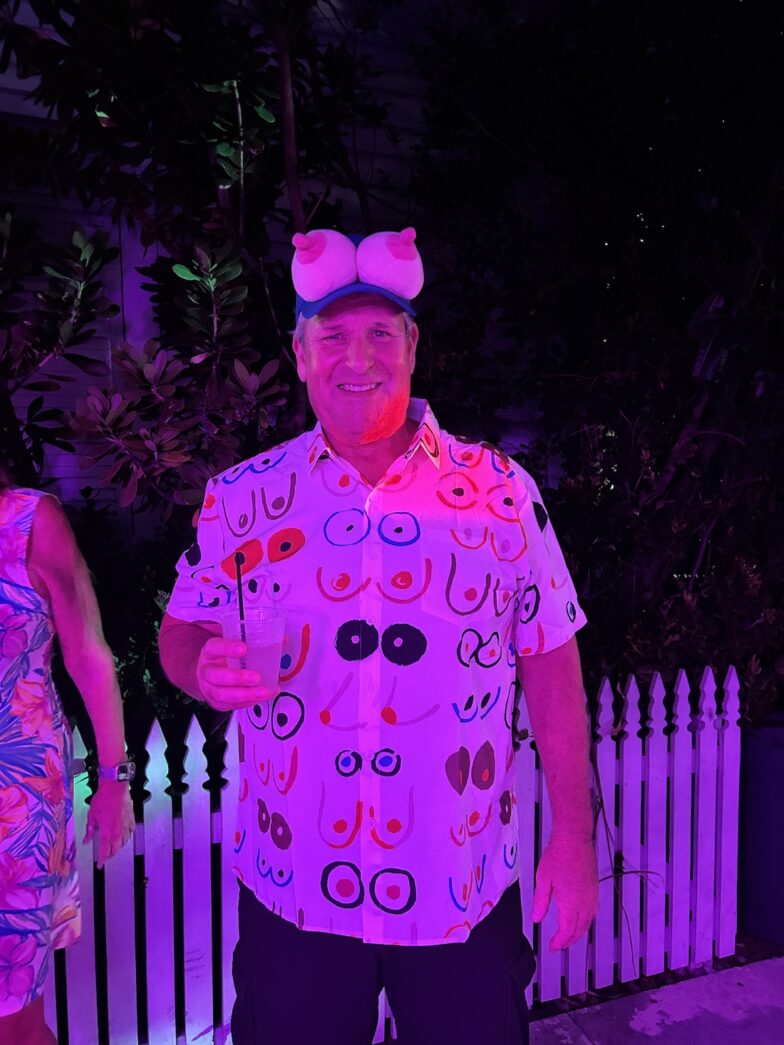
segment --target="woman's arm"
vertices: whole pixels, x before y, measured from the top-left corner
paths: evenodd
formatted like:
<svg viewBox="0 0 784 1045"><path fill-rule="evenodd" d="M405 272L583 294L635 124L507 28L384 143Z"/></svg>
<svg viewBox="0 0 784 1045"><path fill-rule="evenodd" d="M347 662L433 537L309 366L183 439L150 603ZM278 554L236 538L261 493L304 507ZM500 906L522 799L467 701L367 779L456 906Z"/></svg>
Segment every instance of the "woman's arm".
<svg viewBox="0 0 784 1045"><path fill-rule="evenodd" d="M35 513L28 556L28 570L33 585L49 602L66 669L81 694L94 728L100 764L111 767L126 758L125 751L122 705L112 654L104 638L99 610L87 567L64 512L58 501L50 497L40 499Z"/></svg>
<svg viewBox="0 0 784 1045"><path fill-rule="evenodd" d="M79 690L93 725L100 764L109 767L126 760L122 705L112 654L104 638L97 602L87 568L67 519L59 503L50 496L39 500L34 517L27 564L32 585L49 602L66 669ZM128 783L102 778L89 807L85 842L98 832L98 866L117 853L133 834L135 823Z"/></svg>

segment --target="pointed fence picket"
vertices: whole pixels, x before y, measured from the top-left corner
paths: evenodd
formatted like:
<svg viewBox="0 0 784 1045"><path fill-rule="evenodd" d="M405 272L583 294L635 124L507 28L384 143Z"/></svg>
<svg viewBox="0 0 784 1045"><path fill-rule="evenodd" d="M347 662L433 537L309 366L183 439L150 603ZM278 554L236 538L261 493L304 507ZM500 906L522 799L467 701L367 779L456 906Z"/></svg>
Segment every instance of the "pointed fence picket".
<svg viewBox="0 0 784 1045"><path fill-rule="evenodd" d="M596 783L600 800L599 814L596 832L596 849L599 886L599 910L592 927L591 961L595 989L613 984L615 959L614 913L616 906L616 882L614 876L616 817L616 746L613 713L613 691L609 681L604 679L600 688L597 701L597 718L595 750L595 765Z"/></svg>
<svg viewBox="0 0 784 1045"><path fill-rule="evenodd" d="M77 858L82 916L82 928L79 940L65 951L65 959L67 994L67 1030L70 1042L89 1042L98 1040L97 1001L93 902L93 844L82 845L87 823L89 787L86 773L79 772L74 779L74 829L77 846ZM74 736L74 758L78 766L82 766L87 752L78 731ZM50 977L49 990L54 987Z"/></svg>
<svg viewBox="0 0 784 1045"><path fill-rule="evenodd" d="M566 983L564 993L571 996L581 994L587 991L588 987L589 961L589 943L587 935L584 935L574 944L567 949L565 957L566 963ZM590 709L586 701L586 718L588 721L590 714Z"/></svg>
<svg viewBox="0 0 784 1045"><path fill-rule="evenodd" d="M669 901L669 917L667 929L667 943L668 965L669 969L677 969L688 965L691 892L690 877L692 833L692 737L689 731L689 684L685 672L681 670L676 677L673 710L673 730L669 739L669 767L670 789L669 814L670 820L667 894Z"/></svg>
<svg viewBox="0 0 784 1045"><path fill-rule="evenodd" d="M664 699L665 689L658 671L653 677L649 691L643 743L644 806L643 811L644 833L642 848L641 864L645 872L641 883L643 920L641 945L642 973L647 977L663 972L665 964L667 785L667 743Z"/></svg>
<svg viewBox="0 0 784 1045"><path fill-rule="evenodd" d="M166 744L160 725L155 721L145 746L149 756L147 772L147 787L151 795L144 807L144 849L146 920L147 988L148 1040L155 1045L175 1045L175 1014L173 882L173 857L174 839L171 797L165 793L168 783L167 775Z"/></svg>
<svg viewBox="0 0 784 1045"><path fill-rule="evenodd" d="M698 690L698 707L694 717L693 778L695 797L691 912L691 961L698 964L711 960L713 950L716 807L717 758L718 740L716 728L715 682L711 668L705 668Z"/></svg>
<svg viewBox="0 0 784 1045"><path fill-rule="evenodd" d="M639 932L641 901L640 873L641 863L641 815L642 763L641 759L639 691L635 679L630 677L625 688L622 715L623 738L619 745L620 800L619 847L622 857L622 863L619 887L619 899L621 915L618 937L620 976L622 982L639 978L640 937Z"/></svg>
<svg viewBox="0 0 784 1045"><path fill-rule="evenodd" d="M221 810L213 818L213 841L221 846L221 950L222 958L221 1023L216 1036L216 1045L222 1045L227 1036L235 993L232 977L232 957L239 936L238 915L238 890L237 881L233 868L235 861L235 848L239 843L243 820L238 816L240 795L239 787L238 726L233 720L226 731L226 744L224 777L226 782L221 792Z"/></svg>
<svg viewBox="0 0 784 1045"><path fill-rule="evenodd" d="M183 925L186 1037L188 1041L207 1040L212 1031L213 1017L212 991L211 904L203 902L211 896L211 842L210 795L203 785L207 778L207 763L203 748L205 738L195 714L191 720L185 739L187 751L184 765L187 790L182 799L182 817L175 822L176 838L183 855L183 909L186 914Z"/></svg>
<svg viewBox="0 0 784 1045"><path fill-rule="evenodd" d="M724 682L718 740L716 855L716 897L714 909L714 935L717 957L725 957L735 953L736 933L740 768L740 733L737 725L739 718L739 681L735 667L730 667Z"/></svg>
<svg viewBox="0 0 784 1045"><path fill-rule="evenodd" d="M536 929L530 919L536 867L552 827L550 804L524 699L520 703L514 797L519 831L516 849L506 856L518 864L523 911L523 931L535 944L537 968L526 994L529 1004L662 972L702 963L734 953L736 928L739 760L739 687L736 669L730 668L719 690L709 667L702 674L691 710L689 678L680 670L670 694L656 673L644 698L633 675L621 690L620 715L613 715L613 686L604 678L596 699L593 738L594 789L599 800L596 846L600 883L600 910L588 936L566 952L551 953L548 944L557 927L557 908L554 904ZM187 731L182 816L173 819L164 736L156 722L148 737L147 800L136 835L135 854L144 861L146 934L134 934L134 854L129 849L109 863L105 872L108 1018L111 1044L170 1045L195 1042L229 1043L233 988L230 963L237 936L237 886L232 867L240 830L236 730L230 723L220 809L211 814L203 733L195 718ZM70 1045L102 1041L99 1033L93 910L93 851L78 847L83 913L83 937L65 953L67 1028ZM184 1035L175 1032L175 902L183 928ZM138 1028L134 939L147 972L147 990L137 1003L150 1029L143 1041ZM85 832L87 784L84 774L75 780L75 826L79 839ZM374 1043L383 1042L385 1021L394 1019L382 992ZM173 852L182 850L182 895L175 894ZM213 968L213 930L220 925L219 967ZM49 1019L54 1022L54 988L50 980L45 1003ZM84 758L84 747L76 736L76 758ZM219 846L219 868L210 857Z"/></svg>
<svg viewBox="0 0 784 1045"><path fill-rule="evenodd" d="M134 900L134 845L128 844L105 865L105 895L107 974L107 998L110 1041L120 1041L129 1027L136 1028L137 1017L136 1002L136 972ZM142 830L140 826L137 832L141 843Z"/></svg>
<svg viewBox="0 0 784 1045"><path fill-rule="evenodd" d="M551 903L546 915L539 923L539 943L537 955L537 978L540 1000L547 1001L562 995L561 979L563 970L564 954L562 950L552 951L548 944L557 931L557 912L555 904ZM550 800L545 785L543 772L538 772L536 796L539 806L539 827L537 843L537 853L541 854L551 833L552 815Z"/></svg>

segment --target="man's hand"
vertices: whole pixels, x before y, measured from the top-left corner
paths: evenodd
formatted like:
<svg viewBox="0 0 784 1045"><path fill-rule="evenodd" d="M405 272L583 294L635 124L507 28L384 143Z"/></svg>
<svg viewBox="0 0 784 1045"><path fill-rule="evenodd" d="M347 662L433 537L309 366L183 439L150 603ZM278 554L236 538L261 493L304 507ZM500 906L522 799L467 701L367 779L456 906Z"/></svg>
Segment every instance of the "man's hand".
<svg viewBox="0 0 784 1045"><path fill-rule="evenodd" d="M548 946L552 952L572 946L587 932L599 909L598 871L594 845L591 839L566 837L551 838L543 853L537 868L531 920L539 923L545 916L553 896L557 907L557 930Z"/></svg>
<svg viewBox="0 0 784 1045"><path fill-rule="evenodd" d="M277 693L260 685L260 675L253 670L230 667L227 663L227 657L241 657L246 651L245 643L234 640L214 637L207 640L202 647L196 667L196 680L203 699L214 708L224 711L247 707L274 697Z"/></svg>
<svg viewBox="0 0 784 1045"><path fill-rule="evenodd" d="M135 818L128 783L123 781L100 780L97 790L91 801L88 812L86 830L83 842L89 841L97 830L99 839L98 868L102 868L106 861L118 853L134 834L135 828Z"/></svg>

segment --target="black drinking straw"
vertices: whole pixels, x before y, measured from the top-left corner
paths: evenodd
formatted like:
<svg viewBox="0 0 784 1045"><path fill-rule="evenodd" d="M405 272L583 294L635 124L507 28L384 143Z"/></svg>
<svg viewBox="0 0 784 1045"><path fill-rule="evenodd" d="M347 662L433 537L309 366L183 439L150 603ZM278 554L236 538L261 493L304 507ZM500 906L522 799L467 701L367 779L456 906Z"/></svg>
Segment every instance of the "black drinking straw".
<svg viewBox="0 0 784 1045"><path fill-rule="evenodd" d="M245 560L245 555L241 552L235 552L234 557L237 585L237 591L239 614L241 639L244 644L246 641L246 632L244 610L244 603L242 583L241 566Z"/></svg>

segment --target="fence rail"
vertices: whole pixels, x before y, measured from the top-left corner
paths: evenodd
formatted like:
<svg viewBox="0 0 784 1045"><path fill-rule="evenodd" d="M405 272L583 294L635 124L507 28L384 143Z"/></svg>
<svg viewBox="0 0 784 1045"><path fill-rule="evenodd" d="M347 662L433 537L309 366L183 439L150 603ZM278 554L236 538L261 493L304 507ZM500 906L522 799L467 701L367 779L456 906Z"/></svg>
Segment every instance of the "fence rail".
<svg viewBox="0 0 784 1045"><path fill-rule="evenodd" d="M597 696L593 726L594 784L599 812L596 841L600 880L600 910L589 935L565 952L551 953L546 945L557 927L554 904L539 928L530 922L535 867L550 830L550 805L522 700L516 761L519 834L518 854L525 932L534 945L538 968L526 992L529 1005L677 968L696 966L734 953L737 921L737 863L740 744L738 677L732 667L718 688L711 668L705 668L693 695L685 672L680 671L669 694L657 673L643 695L632 675L617 695L605 678ZM232 795L236 793L237 760L228 746L223 810L211 813L203 733L195 716L187 733L184 769L189 786L182 798L181 815L175 816L168 788L166 744L157 722L148 736L147 801L133 841L100 872L94 866L92 849L80 845L79 858L84 924L81 940L58 956L56 982L51 976L44 1002L50 1026L57 1026L61 1044L164 1045L198 1042L228 1043L232 1001L231 957L237 936L236 886L230 867L233 852ZM75 784L76 838L84 837L89 786L83 776ZM382 993L374 1043L383 1042L386 1020L395 1025ZM84 747L77 734L76 756L84 758ZM178 997L181 1026L176 1030Z"/></svg>

